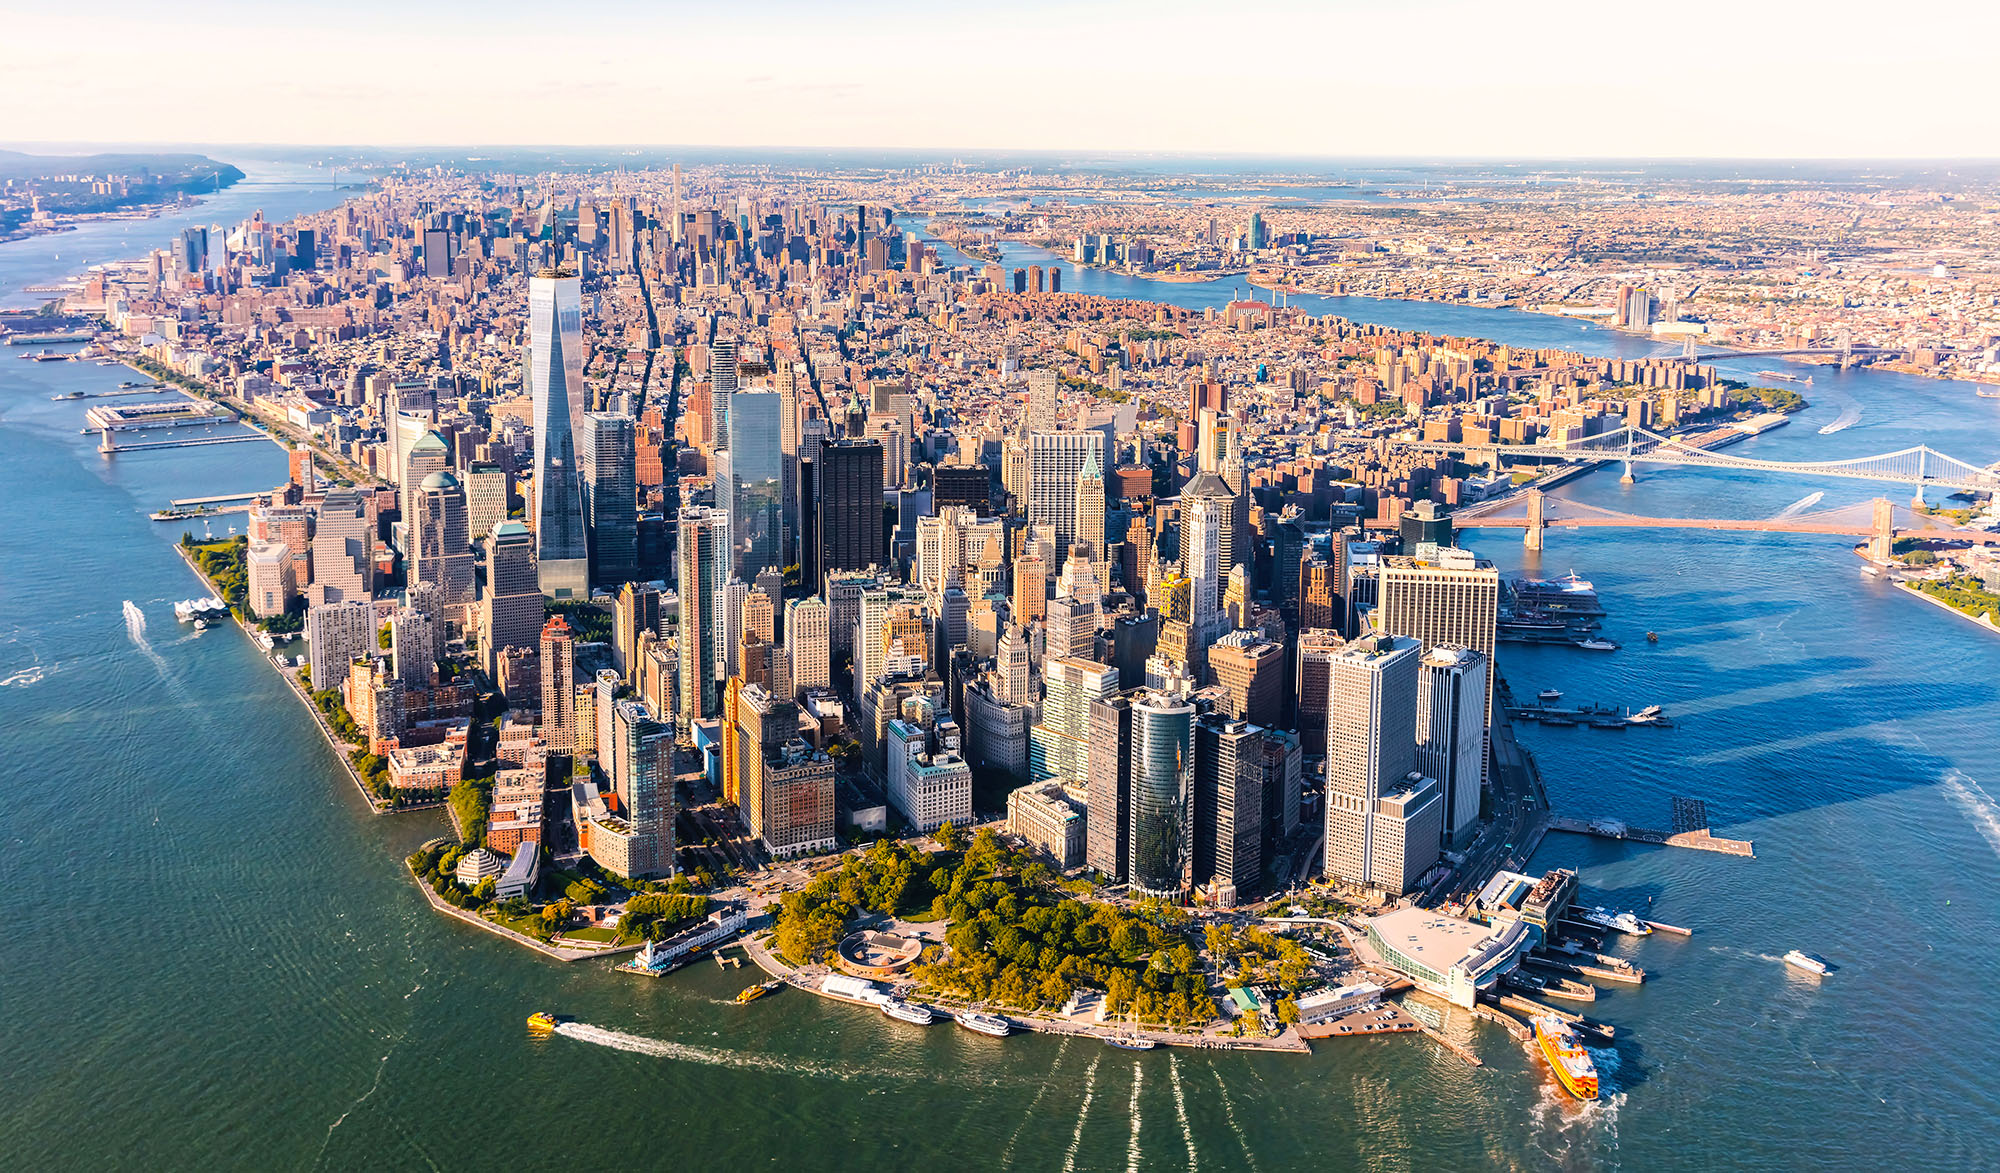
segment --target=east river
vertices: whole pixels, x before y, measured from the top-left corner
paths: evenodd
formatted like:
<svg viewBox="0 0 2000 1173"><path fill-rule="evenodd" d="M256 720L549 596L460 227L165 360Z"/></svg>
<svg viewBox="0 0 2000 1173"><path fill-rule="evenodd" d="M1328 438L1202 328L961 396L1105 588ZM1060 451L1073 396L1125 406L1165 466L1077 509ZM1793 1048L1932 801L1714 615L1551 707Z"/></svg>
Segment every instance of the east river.
<svg viewBox="0 0 2000 1173"><path fill-rule="evenodd" d="M116 386L123 368L17 362L9 352L0 373L0 718L0 885L9 915L0 936L1 1150L12 1167L472 1167L515 1161L576 1167L990 1168L1866 1168L1899 1158L1921 1167L1989 1166L2000 1149L2000 1011L1990 993L2000 937L2000 771L1993 754L2000 638L1861 576L1844 538L1681 531L1552 531L1538 567L1505 530L1475 542L1507 569L1576 570L1597 583L1619 653L1506 647L1502 667L1518 691L1558 686L1573 700L1666 705L1675 731L1524 728L1560 811L1661 825L1674 794L1706 799L1717 832L1756 840L1757 860L1550 836L1533 867L1578 866L1590 896L1697 930L1621 947L1654 975L1642 989L1608 991L1589 1013L1618 1025L1618 1046L1597 1051L1608 1096L1584 1108L1559 1100L1522 1045L1455 1014L1444 1027L1487 1061L1483 1069L1412 1037L1326 1042L1310 1058L1179 1051L1134 1055L1083 1042L918 1029L790 990L746 1008L728 1000L749 978L704 964L658 982L548 961L432 914L401 874L399 857L443 828L437 816L372 817L257 648L228 628L194 635L169 610L200 587L170 547L186 525L146 520L167 499L268 486L285 475L279 449L255 444L102 457L78 430L87 404L49 396ZM1982 464L2000 456L2000 407L1963 384L1820 368L1809 411L1731 452L1784 459L1886 452L1923 440ZM1908 489L1713 471L1645 469L1634 487L1595 474L1561 493L1653 516L1766 516L1819 491L1818 509ZM1648 353L1653 344L1551 317L1411 303L1326 298L1313 309L1386 324L1597 352ZM1066 288L1205 305L1228 299L1228 287L1162 284L1065 267ZM161 220L65 257L65 272L163 244L173 225ZM535 1042L522 1018L545 1006L601 1029ZM1841 969L1823 982L1795 977L1777 959L1794 946L1827 954ZM260 204L272 217L338 201L326 188ZM0 249L0 289L60 274L21 274L12 244ZM1854 409L1853 426L1823 437L1816 428ZM240 218L242 203L190 222Z"/></svg>

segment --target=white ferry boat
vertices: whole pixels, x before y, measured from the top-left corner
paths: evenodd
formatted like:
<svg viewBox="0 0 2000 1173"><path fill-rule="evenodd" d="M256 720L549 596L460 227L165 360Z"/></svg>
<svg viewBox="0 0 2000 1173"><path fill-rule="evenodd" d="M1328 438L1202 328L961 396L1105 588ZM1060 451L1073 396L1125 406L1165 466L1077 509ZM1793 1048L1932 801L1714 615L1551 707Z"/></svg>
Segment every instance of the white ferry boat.
<svg viewBox="0 0 2000 1173"><path fill-rule="evenodd" d="M1564 693L1561 690L1553 688L1550 688L1539 691L1538 698L1542 703L1552 703L1561 699Z"/></svg>
<svg viewBox="0 0 2000 1173"><path fill-rule="evenodd" d="M1619 646L1616 642L1595 636L1574 641L1574 646L1585 650L1602 651L1613 651L1618 650Z"/></svg>
<svg viewBox="0 0 2000 1173"><path fill-rule="evenodd" d="M1823 976L1832 970L1830 964L1817 955L1794 949L1784 955L1784 962L1794 968L1818 976Z"/></svg>
<svg viewBox="0 0 2000 1173"><path fill-rule="evenodd" d="M884 1014L899 1021L916 1025L930 1025L936 1017L930 1008L921 1004L905 1002L898 999L889 999L882 1004L882 1010Z"/></svg>
<svg viewBox="0 0 2000 1173"><path fill-rule="evenodd" d="M1616 911L1600 906L1577 910L1574 915L1587 924L1632 935L1648 935L1654 930L1631 911Z"/></svg>
<svg viewBox="0 0 2000 1173"><path fill-rule="evenodd" d="M1007 1037L1011 1032L1011 1025L1005 1018L973 1011L966 1011L956 1015L956 1020L960 1026L973 1031L995 1037Z"/></svg>
<svg viewBox="0 0 2000 1173"><path fill-rule="evenodd" d="M205 598L184 600L175 603L173 607L177 621L184 623L194 623L205 618L227 612L227 606L221 598L210 596Z"/></svg>

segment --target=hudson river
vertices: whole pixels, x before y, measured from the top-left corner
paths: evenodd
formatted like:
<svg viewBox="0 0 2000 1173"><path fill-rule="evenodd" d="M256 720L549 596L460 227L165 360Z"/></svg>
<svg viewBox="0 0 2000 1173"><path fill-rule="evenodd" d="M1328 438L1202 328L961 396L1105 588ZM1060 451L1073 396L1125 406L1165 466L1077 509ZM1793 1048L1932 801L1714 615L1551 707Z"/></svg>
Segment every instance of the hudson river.
<svg viewBox="0 0 2000 1173"><path fill-rule="evenodd" d="M1718 833L1756 839L1757 860L1550 836L1533 867L1578 866L1590 896L1697 930L1623 946L1654 978L1589 1009L1620 1028L1617 1048L1598 1051L1608 1097L1584 1109L1558 1100L1520 1043L1454 1015L1444 1028L1487 1060L1484 1069L1412 1037L1325 1042L1311 1058L1165 1050L1137 1056L1082 1042L914 1028L789 990L745 1008L728 1001L749 978L704 964L657 982L546 960L432 914L402 875L399 857L443 827L436 815L372 817L257 648L228 628L193 636L169 611L199 585L170 548L186 524L147 521L168 498L266 487L285 475L279 449L255 444L101 457L79 429L87 403L48 398L130 378L122 368L21 362L0 358L0 619L0 887L11 911L0 948L2 1151L14 1167L473 1167L520 1161L581 1167L1045 1169L1630 1168L1974 1167L2000 1150L2000 1013L1989 993L2000 933L2000 770L1993 753L2000 638L1862 577L1844 538L1699 532L1551 531L1540 571L1577 571L1597 583L1619 653L1505 648L1502 668L1519 692L1559 686L1574 700L1666 705L1675 731L1524 730L1560 811L1660 825L1673 794L1705 798ZM1783 459L1889 451L1926 439L1967 460L2000 458L2000 402L1975 400L1970 385L1822 370L1811 410L1731 452ZM1876 495L1861 483L1645 467L1635 487L1595 474L1561 492L1652 516L1767 516L1820 491L1819 509ZM1526 314L1344 298L1316 311L1528 344L1649 352L1651 343ZM1211 305L1228 291L1081 274L1065 265L1066 287ZM1793 976L1777 959L1794 946L1826 954L1841 970L1820 983ZM534 1042L522 1019L545 1006L595 1028ZM108 261L166 240L159 221L87 258ZM1500 530L1473 543L1510 570L1524 566L1519 542ZM11 245L0 249L0 289L41 281L17 275ZM1815 430L1852 407L1860 418L1832 436Z"/></svg>

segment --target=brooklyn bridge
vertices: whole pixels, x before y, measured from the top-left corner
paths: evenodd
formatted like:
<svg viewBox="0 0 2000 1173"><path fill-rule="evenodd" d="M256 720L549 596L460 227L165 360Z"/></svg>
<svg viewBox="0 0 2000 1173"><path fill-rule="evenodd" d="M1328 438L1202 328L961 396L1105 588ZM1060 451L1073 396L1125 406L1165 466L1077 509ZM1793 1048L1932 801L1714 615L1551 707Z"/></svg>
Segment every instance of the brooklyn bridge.
<svg viewBox="0 0 2000 1173"><path fill-rule="evenodd" d="M1945 520L1896 505L1885 498L1813 513L1785 511L1764 519L1676 518L1641 516L1551 496L1536 488L1525 493L1461 510L1452 517L1454 528L1522 528L1527 547L1541 550L1545 529L1624 528L1681 529L1839 535L1869 538L1871 556L1888 557L1898 536L1967 541L1977 544L2000 544L2000 535L1958 527Z"/></svg>

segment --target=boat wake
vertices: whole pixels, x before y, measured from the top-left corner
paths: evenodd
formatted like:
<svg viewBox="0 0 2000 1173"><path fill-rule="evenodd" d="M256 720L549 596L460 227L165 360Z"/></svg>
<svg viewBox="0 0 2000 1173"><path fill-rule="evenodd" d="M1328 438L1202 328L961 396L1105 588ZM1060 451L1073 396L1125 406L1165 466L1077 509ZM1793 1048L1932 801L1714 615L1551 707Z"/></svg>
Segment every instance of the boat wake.
<svg viewBox="0 0 2000 1173"><path fill-rule="evenodd" d="M576 1022L566 1022L557 1026L555 1033L577 1041L629 1052L713 1066L781 1071L846 1081L859 1077L863 1072L807 1061L783 1060L751 1053L718 1050L641 1036Z"/></svg>
<svg viewBox="0 0 2000 1173"><path fill-rule="evenodd" d="M1074 1173L1076 1166L1076 1158L1094 1092L1095 1076L1102 1054L1093 1057L1086 1071L1083 1096L1077 1112L1076 1123L1071 1142L1066 1153L1063 1168L1065 1173Z"/></svg>
<svg viewBox="0 0 2000 1173"><path fill-rule="evenodd" d="M0 687L27 687L42 681L46 674L44 668L39 665L33 665L0 679Z"/></svg>
<svg viewBox="0 0 2000 1173"><path fill-rule="evenodd" d="M1586 1047L1599 1075L1601 1093L1597 1101L1579 1101L1564 1091L1546 1071L1546 1062L1532 1036L1523 1043L1539 1076L1540 1095L1529 1113L1538 1130L1553 1133L1557 1136L1555 1154L1566 1157L1573 1143L1586 1135L1615 1149L1618 1139L1617 1127L1620 1111L1628 1097L1616 1079L1622 1062L1615 1049L1606 1047Z"/></svg>
<svg viewBox="0 0 2000 1173"><path fill-rule="evenodd" d="M1848 395L1840 392L1832 392L1832 398L1841 407L1836 419L1818 429L1819 434L1826 435L1839 432L1858 422L1864 412L1862 406Z"/></svg>
<svg viewBox="0 0 2000 1173"><path fill-rule="evenodd" d="M1996 852L2000 854L2000 805L1971 777L1956 769L1947 770L1943 783L1943 789L1966 813L1974 827Z"/></svg>
<svg viewBox="0 0 2000 1173"><path fill-rule="evenodd" d="M1825 494L1821 491L1815 491L1788 506L1775 515L1771 520L1780 520L1793 517L1821 501Z"/></svg>
<svg viewBox="0 0 2000 1173"><path fill-rule="evenodd" d="M123 614L128 637L137 649L166 677L171 678L168 664L152 645L147 636L147 621L143 610L131 600L124 600L123 605Z"/></svg>
<svg viewBox="0 0 2000 1173"><path fill-rule="evenodd" d="M1783 957L1757 951L1718 945L1708 945L1707 950L1713 954L1775 964L1784 964Z"/></svg>

